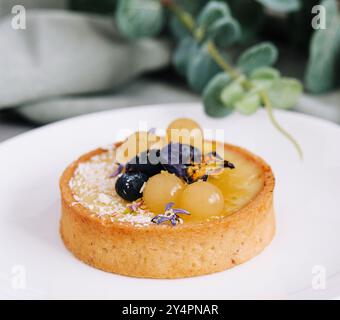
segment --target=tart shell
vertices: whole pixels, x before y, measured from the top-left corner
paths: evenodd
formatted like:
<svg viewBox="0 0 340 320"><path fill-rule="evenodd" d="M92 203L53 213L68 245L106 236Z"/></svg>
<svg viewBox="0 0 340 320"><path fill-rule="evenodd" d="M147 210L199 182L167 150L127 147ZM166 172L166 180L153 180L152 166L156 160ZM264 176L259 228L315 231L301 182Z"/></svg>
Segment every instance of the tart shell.
<svg viewBox="0 0 340 320"><path fill-rule="evenodd" d="M83 156L68 167L64 172L60 180L60 184L62 203L62 213L60 227L61 236L65 245L77 258L94 267L105 271L128 276L146 278L159 278L168 279L190 277L213 273L225 270L245 262L259 254L271 241L275 233L275 221L273 205L273 193L275 181L271 168L260 158L241 148L225 144L225 148L233 150L252 161L262 168L264 176L264 183L263 187L254 199L238 211L220 219L198 223L186 223L173 227L169 225L152 225L141 227L137 227L129 223L113 222L109 219L104 219L94 214L75 200L69 184L79 163L88 161L91 157L107 151L98 149Z"/></svg>

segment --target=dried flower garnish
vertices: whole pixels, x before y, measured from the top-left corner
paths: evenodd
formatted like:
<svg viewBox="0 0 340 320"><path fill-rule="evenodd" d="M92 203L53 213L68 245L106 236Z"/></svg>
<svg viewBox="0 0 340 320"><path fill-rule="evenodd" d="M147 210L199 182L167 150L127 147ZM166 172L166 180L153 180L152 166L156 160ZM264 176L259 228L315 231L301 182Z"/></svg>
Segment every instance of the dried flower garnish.
<svg viewBox="0 0 340 320"><path fill-rule="evenodd" d="M204 159L205 163L210 164L214 164L214 163L221 167L226 168L235 169L235 165L228 161L223 159L221 156L216 153L216 150L205 155Z"/></svg>
<svg viewBox="0 0 340 320"><path fill-rule="evenodd" d="M126 207L126 211L125 209L124 214L137 214L143 205L143 201L140 199L138 200L128 204Z"/></svg>
<svg viewBox="0 0 340 320"><path fill-rule="evenodd" d="M110 178L114 178L120 175L124 171L125 167L123 164L117 163L117 167L116 169L110 177Z"/></svg>
<svg viewBox="0 0 340 320"><path fill-rule="evenodd" d="M154 223L158 224L158 225L169 221L173 227L184 222L183 221L178 215L181 214L189 215L191 214L187 211L182 209L177 209L173 208L174 204L175 203L171 202L166 205L164 214L160 214L154 217L151 221Z"/></svg>
<svg viewBox="0 0 340 320"><path fill-rule="evenodd" d="M206 181L210 175L217 175L221 173L225 168L233 169L236 167L232 163L224 159L219 155L215 152L212 152L205 155L203 163L193 163L188 166L186 171L188 183L192 183L201 180Z"/></svg>

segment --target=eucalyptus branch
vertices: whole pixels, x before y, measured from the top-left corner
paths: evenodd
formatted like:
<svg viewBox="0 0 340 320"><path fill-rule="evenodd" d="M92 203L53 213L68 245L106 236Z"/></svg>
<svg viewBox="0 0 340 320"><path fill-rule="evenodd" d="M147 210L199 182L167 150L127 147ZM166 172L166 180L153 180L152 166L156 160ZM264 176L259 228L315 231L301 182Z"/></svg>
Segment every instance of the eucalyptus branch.
<svg viewBox="0 0 340 320"><path fill-rule="evenodd" d="M223 57L220 53L218 49L213 41L209 41L208 46L208 50L210 55L214 60L228 75L235 80L239 79L242 75L239 71L233 68Z"/></svg>
<svg viewBox="0 0 340 320"><path fill-rule="evenodd" d="M195 25L195 21L194 18L191 14L187 12L172 0L161 0L161 3L171 11L181 22L192 34L196 39Z"/></svg>
<svg viewBox="0 0 340 320"><path fill-rule="evenodd" d="M252 84L243 73L238 70L228 63L220 52L215 43L210 40L207 45L209 54L216 63L218 65L234 80L241 79L239 78L244 77L244 79L242 82L243 87L250 90L253 86ZM194 38L198 41L201 41L201 30L196 30L194 17L189 13L187 12L172 0L161 0L163 5L167 7L182 23L191 33ZM273 113L273 107L267 92L266 90L263 90L259 93L262 99L269 118L274 127L293 144L297 151L301 159L303 158L303 153L301 148L299 144L278 122L275 117Z"/></svg>

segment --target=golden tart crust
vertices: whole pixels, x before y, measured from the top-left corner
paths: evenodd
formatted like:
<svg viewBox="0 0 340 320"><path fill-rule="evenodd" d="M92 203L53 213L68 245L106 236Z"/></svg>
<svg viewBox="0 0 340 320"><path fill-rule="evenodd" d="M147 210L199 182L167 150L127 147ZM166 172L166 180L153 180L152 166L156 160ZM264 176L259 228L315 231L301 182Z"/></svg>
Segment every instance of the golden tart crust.
<svg viewBox="0 0 340 320"><path fill-rule="evenodd" d="M83 156L68 167L64 172L60 180L60 184L62 203L62 213L60 227L61 236L65 245L77 258L94 267L105 271L128 276L146 278L164 278L171 279L197 276L226 270L249 260L260 253L271 241L275 233L275 221L273 205L273 193L275 181L271 168L260 158L241 148L225 144L225 149L234 151L253 162L262 169L264 176L264 182L263 187L253 200L239 210L220 219L197 223L186 223L173 227L169 225L150 225L141 227L137 227L130 223L119 222L106 219L94 214L88 209L76 202L69 184L79 164L87 161L93 157L107 151L102 149L98 149Z"/></svg>

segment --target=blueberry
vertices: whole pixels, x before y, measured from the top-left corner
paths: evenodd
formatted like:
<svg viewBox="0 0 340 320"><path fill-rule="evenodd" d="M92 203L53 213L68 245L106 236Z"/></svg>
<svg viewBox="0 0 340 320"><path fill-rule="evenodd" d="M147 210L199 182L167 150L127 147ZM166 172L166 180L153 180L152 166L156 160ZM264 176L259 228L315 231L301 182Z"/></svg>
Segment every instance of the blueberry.
<svg viewBox="0 0 340 320"><path fill-rule="evenodd" d="M193 162L197 162L197 163L201 162L202 158L201 152L193 146L185 144L175 143L171 143L166 146L160 151L160 157L163 164L189 164Z"/></svg>
<svg viewBox="0 0 340 320"><path fill-rule="evenodd" d="M140 172L145 174L149 177L151 177L159 173L164 169L161 163L159 158L160 156L160 150L152 149L142 153L129 161L126 165L126 172Z"/></svg>
<svg viewBox="0 0 340 320"><path fill-rule="evenodd" d="M146 174L139 172L130 172L124 174L117 179L115 187L117 194L123 199L131 202L136 200L142 197L142 193L141 190L145 182L147 182L148 178L149 178Z"/></svg>

